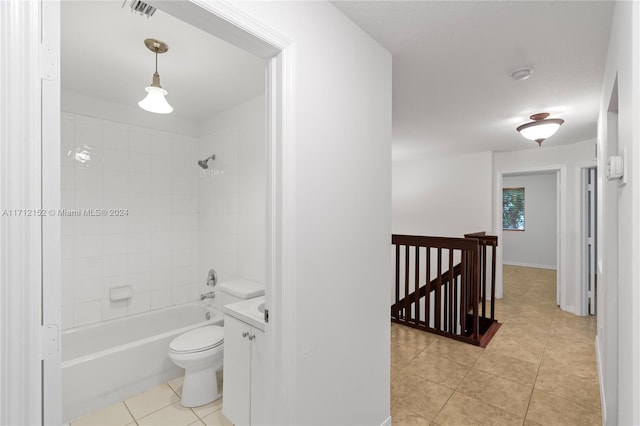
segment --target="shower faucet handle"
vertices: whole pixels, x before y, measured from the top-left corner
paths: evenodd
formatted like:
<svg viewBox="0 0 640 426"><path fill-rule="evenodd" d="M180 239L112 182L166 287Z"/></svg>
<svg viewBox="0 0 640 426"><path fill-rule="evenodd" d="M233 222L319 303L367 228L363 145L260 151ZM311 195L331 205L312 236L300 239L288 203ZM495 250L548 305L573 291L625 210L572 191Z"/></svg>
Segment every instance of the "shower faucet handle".
<svg viewBox="0 0 640 426"><path fill-rule="evenodd" d="M209 286L213 287L214 286L217 284L217 274L215 270L214 269L210 269L207 276L207 280L206 285Z"/></svg>
<svg viewBox="0 0 640 426"><path fill-rule="evenodd" d="M210 298L212 299L215 298L215 291L212 290L212 291L205 293L201 294L200 299L201 300L207 299Z"/></svg>

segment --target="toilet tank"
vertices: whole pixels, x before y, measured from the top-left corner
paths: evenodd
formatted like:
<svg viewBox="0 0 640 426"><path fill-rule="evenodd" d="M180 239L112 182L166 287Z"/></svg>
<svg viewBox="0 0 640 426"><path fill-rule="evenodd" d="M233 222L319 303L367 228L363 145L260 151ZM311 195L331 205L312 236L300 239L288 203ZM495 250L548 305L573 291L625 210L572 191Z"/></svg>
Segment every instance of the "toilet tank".
<svg viewBox="0 0 640 426"><path fill-rule="evenodd" d="M265 294L265 289L264 284L245 279L237 279L218 283L221 295L221 301L223 306L229 304L261 296Z"/></svg>

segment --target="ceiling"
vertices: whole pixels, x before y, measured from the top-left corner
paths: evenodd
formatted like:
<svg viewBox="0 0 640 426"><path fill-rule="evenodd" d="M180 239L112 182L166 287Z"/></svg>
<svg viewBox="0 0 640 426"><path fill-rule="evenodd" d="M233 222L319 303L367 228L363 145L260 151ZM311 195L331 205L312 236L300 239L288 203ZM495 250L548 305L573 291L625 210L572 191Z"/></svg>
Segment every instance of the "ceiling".
<svg viewBox="0 0 640 426"><path fill-rule="evenodd" d="M539 112L549 112L554 117L563 118L565 123L556 134L543 143L542 148L594 139L614 2L603 1L333 1L335 6L393 54L393 156L395 161L422 155L450 155L468 152L517 150L537 147L537 143L524 139L514 128L528 120L529 115ZM520 81L511 80L510 71L527 66L534 67L530 79Z"/></svg>
<svg viewBox="0 0 640 426"><path fill-rule="evenodd" d="M545 111L566 121L557 133L543 143L543 147L594 139L604 68L614 2L608 1L340 1L332 3L393 54L393 158L397 160L423 155L448 155L468 152L517 150L536 147L535 142L525 140L514 129L532 114ZM158 10L151 18L135 15L119 1L62 1L61 57L63 88L127 105L134 105L145 96L144 88L150 84L154 68L154 55L142 44L145 38L153 37L169 43L170 51L158 57L158 71L175 115L199 121L264 92L264 60L254 56ZM533 67L533 76L523 82L510 79L510 71L525 66Z"/></svg>
<svg viewBox="0 0 640 426"><path fill-rule="evenodd" d="M128 7L122 8L122 1L63 1L61 8L61 66L62 88L126 105L136 105L146 94L144 88L151 84L155 63L154 54L146 48L143 42L145 38L156 38L169 44L169 51L158 56L158 69L162 87L168 91L167 101L174 107L174 115L196 121L207 119L222 111L264 92L265 76L265 65L263 59L254 56L179 20L159 10L149 18L132 13Z"/></svg>

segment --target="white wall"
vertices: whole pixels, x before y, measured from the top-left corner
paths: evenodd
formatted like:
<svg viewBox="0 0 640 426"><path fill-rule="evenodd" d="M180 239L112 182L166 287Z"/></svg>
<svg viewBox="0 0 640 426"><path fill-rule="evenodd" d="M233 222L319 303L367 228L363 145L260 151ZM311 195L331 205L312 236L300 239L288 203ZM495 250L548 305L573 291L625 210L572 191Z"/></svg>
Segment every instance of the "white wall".
<svg viewBox="0 0 640 426"><path fill-rule="evenodd" d="M533 171L538 169L561 168L566 169L565 183L566 191L561 194L560 202L565 211L565 218L564 225L560 217L561 226L558 231L564 243L561 247L560 257L564 259L565 268L560 270L561 306L564 310L580 314L582 293L580 279L580 208L581 204L580 193L580 167L595 164L595 141L585 141L568 145L554 146L550 143L524 150L493 153L494 165L494 218L496 224L501 224L501 192L497 193L496 183L495 179L502 173L510 174ZM504 233L500 228L497 233L503 238Z"/></svg>
<svg viewBox="0 0 640 426"><path fill-rule="evenodd" d="M200 264L198 277L203 283L209 268L217 269L219 282L238 277L247 278L261 283L265 283L266 210L265 97L261 95L221 113L201 124L201 129L206 135L199 139L199 158L203 159L213 154L217 155L215 161L209 163L209 169L200 172L199 213L199 252ZM220 298L216 297L215 303L220 305Z"/></svg>
<svg viewBox="0 0 640 426"><path fill-rule="evenodd" d="M557 215L556 173L542 173L544 174L521 175L507 176L503 178L503 188L525 188L525 231L502 231L502 243L503 263L507 264L552 269L556 269L556 242L557 238L556 219Z"/></svg>
<svg viewBox="0 0 640 426"><path fill-rule="evenodd" d="M491 217L492 195L492 154L488 152L476 153L449 157L421 158L410 160L398 160L393 162L392 199L392 228L394 234L402 234L453 237L462 237L466 233L482 231L490 233L493 227Z"/></svg>
<svg viewBox="0 0 640 426"><path fill-rule="evenodd" d="M62 209L79 211L80 217L63 217L62 222L62 315L62 329L75 327L190 301L198 297L200 289L197 285L198 213L198 140L194 138L67 112L62 117L61 167ZM134 296L128 300L110 301L110 288L130 285ZM82 209L124 209L126 214L119 216L94 217L83 214Z"/></svg>
<svg viewBox="0 0 640 426"><path fill-rule="evenodd" d="M265 259L265 96L259 96L221 113L203 123L193 123L179 118L169 119L160 126L173 132L140 126L146 123L155 124L155 118L132 111L129 107L71 92L63 92L61 160L62 166L62 208L69 210L124 208L127 214L122 217L65 217L62 221L62 328L66 329L197 300L202 292L209 290L204 286L209 268L217 269L220 282L240 276L264 283ZM133 287L133 296L130 300L110 301L109 288L127 285ZM216 153L216 160L205 173L196 162ZM192 137L179 134L188 126L193 135L208 131L208 136ZM82 162L79 152L89 153L90 160ZM67 111L87 111L96 115L92 117ZM112 117L126 122L110 121L103 117ZM220 295L213 302L220 306Z"/></svg>
<svg viewBox="0 0 640 426"><path fill-rule="evenodd" d="M640 5L636 2L617 2L614 15L607 59L598 126L599 147L598 206L599 221L598 282L598 308L597 341L598 357L603 395L603 424L640 424L640 293L640 266L638 260L640 256L640 176L640 150L637 145L640 138L640 96L638 92L640 85ZM626 150L628 183L623 185L605 180L607 156L618 155ZM617 80L617 117L609 116L612 95Z"/></svg>
<svg viewBox="0 0 640 426"><path fill-rule="evenodd" d="M295 114L290 117L294 124L294 164L284 165L295 183L295 210L285 212L285 216L295 218L295 259L290 259L296 273L295 296L295 324L287 324L288 329L295 332L294 363L286 367L294 372L294 394L288 404L293 410L293 424L383 424L390 412L388 284L391 278L388 256L391 230L390 200L391 164L391 55L328 2L236 2L235 5L292 41L295 52L293 61Z"/></svg>
<svg viewBox="0 0 640 426"><path fill-rule="evenodd" d="M293 60L295 114L287 119L293 120L295 147L294 163L289 169L296 184L295 211L285 213L295 216L296 248L294 263L297 274L296 325L287 325L288 330L295 330L295 363L289 366L295 373L293 401L277 401L294 409L294 423L301 424L381 424L389 417L389 312L387 288L391 275L387 260L391 229L390 198L391 167L390 160L391 123L391 56L328 2L233 3L253 17L280 32L294 42L295 56ZM28 81L14 80L15 87L30 93L38 78L40 48L37 43L39 6L10 2L25 13L5 14L14 18L24 18L20 27L2 26L17 36L6 51L12 56L29 55L23 66L30 72ZM37 420L38 406L30 396L38 387L26 368L20 368L20 381L11 378L13 401L17 403L9 416L0 413L5 419ZM13 103L10 118L17 117L19 126L38 113L38 96L31 99L27 110L18 110ZM25 329L32 336L38 335L27 312L10 316L12 322L24 320ZM355 303L363 294L367 295L366 303ZM30 280L25 292L37 289ZM3 398L1 409L10 407ZM10 111L3 102L3 114ZM12 354L10 362L19 358Z"/></svg>

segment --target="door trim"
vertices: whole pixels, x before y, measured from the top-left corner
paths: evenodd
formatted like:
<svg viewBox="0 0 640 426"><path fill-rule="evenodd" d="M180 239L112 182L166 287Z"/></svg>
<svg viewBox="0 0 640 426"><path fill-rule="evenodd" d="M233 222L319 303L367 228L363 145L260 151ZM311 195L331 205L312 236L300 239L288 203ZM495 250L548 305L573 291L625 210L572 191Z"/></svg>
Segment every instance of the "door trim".
<svg viewBox="0 0 640 426"><path fill-rule="evenodd" d="M503 236L502 225L502 196L503 180L504 176L515 175L527 173L544 172L555 171L557 179L556 185L557 201L557 209L556 216L558 235L556 242L556 256L557 272L556 276L557 302L561 309L574 312L576 307L566 305L566 247L566 197L562 195L566 193L566 165L565 164L555 165L516 169L498 170L496 176L494 215L494 228L500 242ZM503 283L502 274L503 260L501 244L499 244L496 259L496 297L500 299L503 295Z"/></svg>

